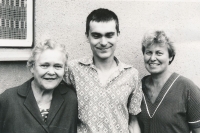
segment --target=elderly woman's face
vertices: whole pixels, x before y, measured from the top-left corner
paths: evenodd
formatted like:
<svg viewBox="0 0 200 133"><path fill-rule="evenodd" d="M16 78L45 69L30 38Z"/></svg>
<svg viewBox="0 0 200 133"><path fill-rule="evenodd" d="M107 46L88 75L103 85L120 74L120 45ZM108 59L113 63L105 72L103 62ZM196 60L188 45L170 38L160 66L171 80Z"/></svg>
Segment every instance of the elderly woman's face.
<svg viewBox="0 0 200 133"><path fill-rule="evenodd" d="M63 53L60 51L56 49L52 50L50 49L48 49L38 54L35 58L35 65L31 68L31 72L33 73L34 78L33 82L37 88L42 89L49 89L47 90L53 89L59 85L63 78L64 72L65 63L66 59Z"/></svg>
<svg viewBox="0 0 200 133"><path fill-rule="evenodd" d="M169 64L169 61L173 60L169 56L167 45L166 45L155 44L151 45L145 48L144 55L144 60L145 66L148 72L152 74L156 74L161 73L167 70Z"/></svg>

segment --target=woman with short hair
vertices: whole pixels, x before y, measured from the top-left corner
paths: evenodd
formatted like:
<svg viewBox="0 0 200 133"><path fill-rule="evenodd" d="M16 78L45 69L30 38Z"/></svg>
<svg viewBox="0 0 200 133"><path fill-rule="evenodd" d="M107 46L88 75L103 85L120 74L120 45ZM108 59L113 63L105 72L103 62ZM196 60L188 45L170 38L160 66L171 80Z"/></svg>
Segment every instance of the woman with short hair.
<svg viewBox="0 0 200 133"><path fill-rule="evenodd" d="M64 75L67 62L67 54L65 45L59 44L49 40L46 41L35 46L29 59L27 65L31 72L34 77L21 85L7 90L0 95L0 133L59 133L77 133L77 121L78 113L77 98L74 89L66 84L63 80Z"/></svg>
<svg viewBox="0 0 200 133"><path fill-rule="evenodd" d="M142 42L142 50L144 58L144 63L146 68L150 75L146 76L142 79L142 89L144 94L141 106L142 112L137 116L141 129L142 133L190 133L191 130L194 133L200 133L200 91L198 87L190 80L174 72L170 72L169 66L172 62L175 56L175 50L173 44L168 37L164 31L154 31L146 34Z"/></svg>

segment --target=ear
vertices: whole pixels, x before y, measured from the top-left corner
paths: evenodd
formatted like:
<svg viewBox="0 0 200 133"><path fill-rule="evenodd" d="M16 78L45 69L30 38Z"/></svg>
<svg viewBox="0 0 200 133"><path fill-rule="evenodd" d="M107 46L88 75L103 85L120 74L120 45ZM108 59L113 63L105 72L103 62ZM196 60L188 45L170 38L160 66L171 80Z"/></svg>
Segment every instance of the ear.
<svg viewBox="0 0 200 133"><path fill-rule="evenodd" d="M32 74L33 76L34 72L34 67L33 65L30 69L30 71Z"/></svg>
<svg viewBox="0 0 200 133"><path fill-rule="evenodd" d="M89 43L88 36L86 32L85 33L85 38L87 43Z"/></svg>
<svg viewBox="0 0 200 133"><path fill-rule="evenodd" d="M170 57L169 61L170 59L170 63L171 62L173 58L174 57Z"/></svg>
<svg viewBox="0 0 200 133"><path fill-rule="evenodd" d="M121 39L120 34L119 32L117 35L117 43L118 43L120 39L121 41L120 37Z"/></svg>
<svg viewBox="0 0 200 133"><path fill-rule="evenodd" d="M88 36L89 32L88 34L85 32L85 37L88 38L89 34Z"/></svg>
<svg viewBox="0 0 200 133"><path fill-rule="evenodd" d="M86 42L89 43L88 37L87 39L86 37Z"/></svg>
<svg viewBox="0 0 200 133"><path fill-rule="evenodd" d="M174 59L175 56L173 56L169 58L169 66L171 64Z"/></svg>
<svg viewBox="0 0 200 133"><path fill-rule="evenodd" d="M120 35L120 31L116 34L119 36Z"/></svg>

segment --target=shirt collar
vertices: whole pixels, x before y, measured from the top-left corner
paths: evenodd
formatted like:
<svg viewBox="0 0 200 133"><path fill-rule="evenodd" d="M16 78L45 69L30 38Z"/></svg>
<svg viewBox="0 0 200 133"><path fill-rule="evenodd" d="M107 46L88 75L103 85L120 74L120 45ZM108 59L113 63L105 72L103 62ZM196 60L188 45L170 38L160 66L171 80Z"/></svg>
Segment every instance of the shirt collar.
<svg viewBox="0 0 200 133"><path fill-rule="evenodd" d="M89 66L94 68L95 67L92 55L91 57L88 57L78 61L80 62L78 63L85 65L85 66ZM114 58L114 59L116 62L120 71L123 71L121 70L132 68L132 66L124 63L119 60L115 57Z"/></svg>

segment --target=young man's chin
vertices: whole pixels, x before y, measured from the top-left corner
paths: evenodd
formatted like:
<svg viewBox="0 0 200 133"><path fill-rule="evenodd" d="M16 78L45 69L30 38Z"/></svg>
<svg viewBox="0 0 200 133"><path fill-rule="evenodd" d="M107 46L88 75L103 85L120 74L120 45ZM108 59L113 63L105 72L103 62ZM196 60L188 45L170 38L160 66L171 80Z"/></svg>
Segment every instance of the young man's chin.
<svg viewBox="0 0 200 133"><path fill-rule="evenodd" d="M103 60L105 60L111 58L112 58L112 56L107 54L101 54L103 55L99 55L98 57Z"/></svg>

